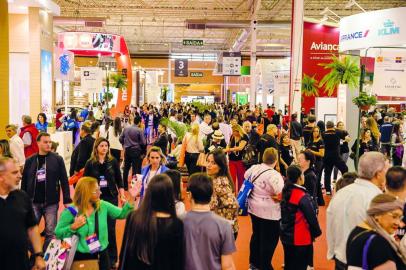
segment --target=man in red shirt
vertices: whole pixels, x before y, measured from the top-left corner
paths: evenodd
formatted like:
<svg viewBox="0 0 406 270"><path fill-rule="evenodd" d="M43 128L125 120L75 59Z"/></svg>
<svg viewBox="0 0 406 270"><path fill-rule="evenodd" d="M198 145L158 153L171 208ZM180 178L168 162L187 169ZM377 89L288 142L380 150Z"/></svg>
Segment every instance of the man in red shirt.
<svg viewBox="0 0 406 270"><path fill-rule="evenodd" d="M22 139L24 143L24 153L26 158L30 157L32 155L37 153L38 151L38 146L36 140L37 137L39 133L35 126L32 122L32 118L27 115L23 115L22 118L23 127L21 129L20 136Z"/></svg>
<svg viewBox="0 0 406 270"><path fill-rule="evenodd" d="M272 106L268 105L266 111L265 109L265 113L266 113L269 120L272 121L272 118L275 112L275 107L273 104Z"/></svg>

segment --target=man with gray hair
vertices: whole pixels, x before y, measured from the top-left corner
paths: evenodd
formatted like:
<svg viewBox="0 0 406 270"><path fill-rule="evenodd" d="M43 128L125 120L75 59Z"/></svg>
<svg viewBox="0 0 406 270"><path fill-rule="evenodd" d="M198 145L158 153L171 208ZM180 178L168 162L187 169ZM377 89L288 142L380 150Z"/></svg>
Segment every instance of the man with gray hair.
<svg viewBox="0 0 406 270"><path fill-rule="evenodd" d="M354 227L366 218L366 212L372 199L377 195L382 193L385 187L386 173L390 166L389 162L383 154L378 152L368 152L361 156L358 166L358 177L353 184L347 186L337 192L332 199L327 210L327 233L328 251L327 255L328 259L334 259L336 264L335 270L346 269L346 244L348 236Z"/></svg>
<svg viewBox="0 0 406 270"><path fill-rule="evenodd" d="M13 157L17 162L18 166L22 169L25 163L24 144L23 140L17 135L17 126L12 124L10 124L6 126L6 133L9 138L10 150Z"/></svg>

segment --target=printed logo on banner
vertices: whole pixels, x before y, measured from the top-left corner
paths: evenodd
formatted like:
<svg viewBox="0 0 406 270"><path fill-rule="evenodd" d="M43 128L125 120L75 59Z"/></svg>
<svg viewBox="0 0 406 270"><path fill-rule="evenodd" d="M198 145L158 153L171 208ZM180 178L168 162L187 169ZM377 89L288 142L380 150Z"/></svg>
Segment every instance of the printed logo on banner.
<svg viewBox="0 0 406 270"><path fill-rule="evenodd" d="M353 33L345 34L341 35L340 41L342 41L358 39L366 38L368 36L369 32L369 30L364 31L366 32L362 31L352 32Z"/></svg>
<svg viewBox="0 0 406 270"><path fill-rule="evenodd" d="M389 19L387 19L383 24L384 28L378 29L378 36L384 36L400 34L400 27L395 26L394 22Z"/></svg>
<svg viewBox="0 0 406 270"><path fill-rule="evenodd" d="M310 50L316 50L333 51L338 51L339 47L339 45L337 44L328 44L321 42L319 43L313 42L311 46Z"/></svg>

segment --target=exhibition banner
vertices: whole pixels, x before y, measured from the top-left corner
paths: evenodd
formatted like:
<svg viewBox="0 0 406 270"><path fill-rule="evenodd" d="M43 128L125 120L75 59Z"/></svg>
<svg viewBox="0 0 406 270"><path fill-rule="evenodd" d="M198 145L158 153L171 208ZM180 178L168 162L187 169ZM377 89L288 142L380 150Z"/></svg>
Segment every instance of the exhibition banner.
<svg viewBox="0 0 406 270"><path fill-rule="evenodd" d="M314 76L316 80L320 82L324 76L330 72L330 70L325 69L319 64L331 62L332 55L336 55L338 53L339 35L339 29L337 28L309 22L304 22L303 35L302 73L311 77ZM302 95L303 99L302 103L302 107L304 107L306 112L315 107L315 97L313 96L309 97ZM319 97L324 97L328 95L324 91L324 87L319 89ZM334 91L333 96L337 96L337 91Z"/></svg>
<svg viewBox="0 0 406 270"><path fill-rule="evenodd" d="M241 75L241 53L239 52L224 52L223 55L223 62L222 64L223 72L222 72L224 76L237 76Z"/></svg>
<svg viewBox="0 0 406 270"><path fill-rule="evenodd" d="M176 59L175 62L175 77L188 77L188 59Z"/></svg>
<svg viewBox="0 0 406 270"><path fill-rule="evenodd" d="M375 63L374 76L372 88L373 93L379 96L396 97L406 97L406 50L389 50L382 50L379 54L375 59Z"/></svg>
<svg viewBox="0 0 406 270"><path fill-rule="evenodd" d="M273 87L274 91L274 96L282 97L283 96L289 96L290 71L286 71L284 72L272 72Z"/></svg>
<svg viewBox="0 0 406 270"><path fill-rule="evenodd" d="M80 68L81 76L81 91L84 93L97 93L101 91L103 87L102 80L102 72L101 68L97 67L82 67Z"/></svg>
<svg viewBox="0 0 406 270"><path fill-rule="evenodd" d="M64 32L58 34L58 42L64 43L58 47L68 50L80 51L81 50L92 51L96 51L116 53L120 53L120 36L110 34L102 33L76 32Z"/></svg>
<svg viewBox="0 0 406 270"><path fill-rule="evenodd" d="M55 80L74 81L74 53L69 51L65 51L59 50L55 53L54 61L54 65L55 67L54 72L54 76Z"/></svg>
<svg viewBox="0 0 406 270"><path fill-rule="evenodd" d="M52 76L52 53L48 51L42 50L41 51L41 64L40 68L41 74L41 112L48 114L52 113L51 109L52 101L52 87L53 83Z"/></svg>
<svg viewBox="0 0 406 270"><path fill-rule="evenodd" d="M345 51L365 49L376 46L403 46L406 42L406 22L405 17L406 11L406 7L399 7L390 9L380 10L362 13L342 18L340 21L340 39L339 46L340 52Z"/></svg>

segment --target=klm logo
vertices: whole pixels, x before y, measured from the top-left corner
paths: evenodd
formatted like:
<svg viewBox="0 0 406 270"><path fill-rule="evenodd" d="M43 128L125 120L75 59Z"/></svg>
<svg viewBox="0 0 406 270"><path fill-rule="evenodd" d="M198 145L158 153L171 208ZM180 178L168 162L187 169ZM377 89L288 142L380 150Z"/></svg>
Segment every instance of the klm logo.
<svg viewBox="0 0 406 270"><path fill-rule="evenodd" d="M388 20L385 21L383 25L384 25L384 28L380 29L378 29L378 36L385 36L399 34L400 32L400 27L395 26L394 22L388 19Z"/></svg>

